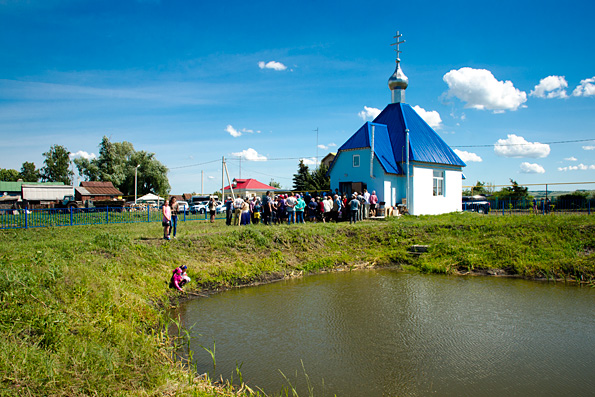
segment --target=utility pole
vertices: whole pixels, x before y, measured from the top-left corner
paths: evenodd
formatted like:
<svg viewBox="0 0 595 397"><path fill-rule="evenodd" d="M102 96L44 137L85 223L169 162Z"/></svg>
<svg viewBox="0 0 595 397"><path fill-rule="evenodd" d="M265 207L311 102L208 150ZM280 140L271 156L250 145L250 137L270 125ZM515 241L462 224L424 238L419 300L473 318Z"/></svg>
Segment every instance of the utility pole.
<svg viewBox="0 0 595 397"><path fill-rule="evenodd" d="M318 160L319 156L318 154L319 144L318 135L319 131L318 127L314 130L316 133L316 168L317 170L319 166L319 162Z"/></svg>
<svg viewBox="0 0 595 397"><path fill-rule="evenodd" d="M201 170L201 197L204 193L203 187L204 185L204 170Z"/></svg>

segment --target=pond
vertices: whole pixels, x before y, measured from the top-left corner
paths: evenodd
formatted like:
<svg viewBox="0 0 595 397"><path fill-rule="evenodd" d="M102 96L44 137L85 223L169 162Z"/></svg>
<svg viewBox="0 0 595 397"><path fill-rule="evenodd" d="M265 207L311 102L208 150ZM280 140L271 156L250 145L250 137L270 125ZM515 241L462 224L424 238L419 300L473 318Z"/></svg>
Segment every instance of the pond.
<svg viewBox="0 0 595 397"><path fill-rule="evenodd" d="M273 395L291 384L302 397L308 395L308 383L313 389L313 396L344 396L465 395L473 396L532 395L591 395L595 389L595 288L493 277L463 277L413 274L390 270L367 270L323 274L254 287L233 290L188 302L180 306L177 313L193 336L190 344L199 372L237 380L236 367L240 368L244 382ZM202 346L215 351L216 366Z"/></svg>

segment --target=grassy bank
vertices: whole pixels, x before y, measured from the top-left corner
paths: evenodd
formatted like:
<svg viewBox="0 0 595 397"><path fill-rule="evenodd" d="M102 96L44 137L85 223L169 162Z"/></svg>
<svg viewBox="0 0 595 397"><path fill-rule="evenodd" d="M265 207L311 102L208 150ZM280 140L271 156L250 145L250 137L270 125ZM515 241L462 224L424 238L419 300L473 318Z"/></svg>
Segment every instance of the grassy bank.
<svg viewBox="0 0 595 397"><path fill-rule="evenodd" d="M225 288L338 267L399 265L405 269L441 273L489 272L536 278L576 280L593 284L595 277L595 216L534 216L496 217L454 214L444 216L395 219L381 222L363 222L356 225L342 224L228 228L220 221L214 224L190 222L180 225L180 237L167 243L159 238L162 232L159 224L129 224L0 231L0 338L4 341L0 348L0 395L213 395L217 392L171 360L171 342L164 330L166 323L165 310L178 295L166 287L172 268L187 264L193 281L188 288L198 291ZM418 256L410 254L409 249L414 244L429 245L428 253Z"/></svg>

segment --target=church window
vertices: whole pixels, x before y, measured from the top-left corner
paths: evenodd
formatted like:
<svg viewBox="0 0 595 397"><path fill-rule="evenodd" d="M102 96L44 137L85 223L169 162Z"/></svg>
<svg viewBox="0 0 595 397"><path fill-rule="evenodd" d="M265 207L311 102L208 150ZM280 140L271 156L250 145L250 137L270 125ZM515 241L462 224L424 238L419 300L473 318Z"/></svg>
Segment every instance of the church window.
<svg viewBox="0 0 595 397"><path fill-rule="evenodd" d="M353 155L353 167L359 167L360 165L360 155Z"/></svg>
<svg viewBox="0 0 595 397"><path fill-rule="evenodd" d="M433 173L433 196L444 196L444 171L442 170L434 170Z"/></svg>

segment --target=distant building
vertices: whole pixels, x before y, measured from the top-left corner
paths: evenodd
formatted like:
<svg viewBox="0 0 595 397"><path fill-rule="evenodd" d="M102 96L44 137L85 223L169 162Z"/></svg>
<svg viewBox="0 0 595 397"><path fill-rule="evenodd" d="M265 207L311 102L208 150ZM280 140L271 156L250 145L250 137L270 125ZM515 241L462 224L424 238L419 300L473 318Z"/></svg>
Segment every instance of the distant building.
<svg viewBox="0 0 595 397"><path fill-rule="evenodd" d="M232 186L235 197L236 196L244 197L261 196L267 192L265 191L273 191L278 189L260 182L255 179L234 179L232 182ZM229 185L223 188L224 197L231 196L231 190Z"/></svg>
<svg viewBox="0 0 595 397"><path fill-rule="evenodd" d="M334 160L336 156L337 153L332 152L328 154L320 161L321 165L325 165L328 168L330 168L330 166Z"/></svg>
<svg viewBox="0 0 595 397"><path fill-rule="evenodd" d="M169 196L170 198L175 197L177 201L182 201L191 202L191 201L193 194L191 193L184 193L181 195L171 195Z"/></svg>
<svg viewBox="0 0 595 397"><path fill-rule="evenodd" d="M123 193L113 186L112 182L85 181L80 183L80 186L75 189L75 200L84 202L88 200L107 200L122 199Z"/></svg>
<svg viewBox="0 0 595 397"><path fill-rule="evenodd" d="M25 182L21 180L14 182L0 181L0 196L6 196L4 195L15 196L21 196L22 192L22 185L31 185L54 186L58 185L60 186L64 186L64 182Z"/></svg>
<svg viewBox="0 0 595 397"><path fill-rule="evenodd" d="M367 122L340 147L329 171L332 190L337 189L343 193L350 194L355 191L360 192L364 189L376 192L380 202L384 202L387 207L406 203L410 214L416 215L427 214L437 214L461 211L463 169L466 165L442 139L415 111L411 106L405 103L405 90L408 86L408 79L401 70L398 45L403 43L398 41L401 36L397 33L397 63L395 71L388 81L392 102L371 122Z"/></svg>

